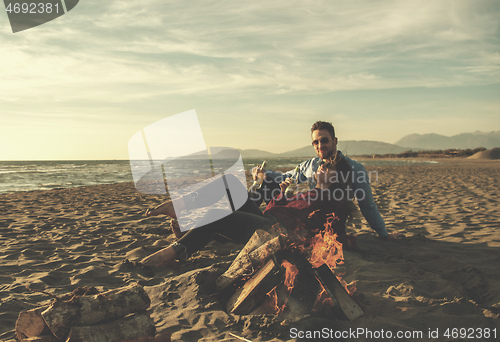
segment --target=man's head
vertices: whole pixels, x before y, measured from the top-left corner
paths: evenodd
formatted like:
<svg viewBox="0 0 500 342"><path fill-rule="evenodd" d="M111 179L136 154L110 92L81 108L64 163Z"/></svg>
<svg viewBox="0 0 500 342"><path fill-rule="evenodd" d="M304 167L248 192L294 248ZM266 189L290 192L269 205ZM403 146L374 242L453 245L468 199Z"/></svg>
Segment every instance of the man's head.
<svg viewBox="0 0 500 342"><path fill-rule="evenodd" d="M313 125L311 129L312 144L318 156L322 159L328 159L335 156L337 151L337 139L335 136L335 131L333 126L331 123L320 121L316 121Z"/></svg>

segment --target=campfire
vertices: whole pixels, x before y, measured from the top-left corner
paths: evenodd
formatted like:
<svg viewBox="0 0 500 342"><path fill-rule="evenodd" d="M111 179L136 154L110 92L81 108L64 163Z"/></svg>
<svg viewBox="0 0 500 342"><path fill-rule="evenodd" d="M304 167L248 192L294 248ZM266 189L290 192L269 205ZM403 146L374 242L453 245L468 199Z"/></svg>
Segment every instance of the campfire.
<svg viewBox="0 0 500 342"><path fill-rule="evenodd" d="M241 315L252 314L296 314L305 310L315 311L325 307L337 305L349 320L355 319L363 313L361 309L350 296L356 289L354 283L346 284L337 268L344 263L342 244L338 241L332 225L338 218L333 214L329 214L323 230L319 230L313 235L303 234L303 227L297 227L295 232L287 231L276 224L270 233L258 229L226 272L217 279L217 289L223 293L230 294L226 307L228 312Z"/></svg>

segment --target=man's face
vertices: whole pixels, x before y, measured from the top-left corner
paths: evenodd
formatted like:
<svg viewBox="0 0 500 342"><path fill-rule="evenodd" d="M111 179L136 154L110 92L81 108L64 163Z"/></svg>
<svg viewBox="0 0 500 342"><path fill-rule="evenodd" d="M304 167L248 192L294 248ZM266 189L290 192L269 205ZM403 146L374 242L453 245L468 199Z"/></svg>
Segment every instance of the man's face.
<svg viewBox="0 0 500 342"><path fill-rule="evenodd" d="M323 159L328 159L336 155L337 148L337 138L332 138L330 134L327 130L316 130L312 132L312 144L319 158Z"/></svg>

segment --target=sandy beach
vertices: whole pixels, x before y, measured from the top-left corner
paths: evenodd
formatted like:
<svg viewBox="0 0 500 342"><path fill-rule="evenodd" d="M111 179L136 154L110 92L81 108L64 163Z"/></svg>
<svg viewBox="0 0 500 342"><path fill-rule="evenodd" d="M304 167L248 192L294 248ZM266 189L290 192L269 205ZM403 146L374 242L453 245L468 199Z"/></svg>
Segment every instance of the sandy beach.
<svg viewBox="0 0 500 342"><path fill-rule="evenodd" d="M352 322L313 313L293 320L275 316L239 316L225 313L224 306L214 295L214 280L227 268L242 246L230 243L212 242L189 260L176 262L171 268L154 271L144 270L124 261L136 261L174 241L169 222L163 217L143 217L144 210L160 203L165 198L138 193L132 183L124 183L42 191L18 192L0 195L0 341L15 341L14 326L19 312L49 303L52 299L45 294L30 291L27 287L57 295L65 294L80 286L94 286L101 290L109 290L137 282L144 286L152 301L150 310L158 332L170 331L173 341L239 341L232 334L254 341L283 341L306 340L295 338L290 331L309 331L327 328L337 332L360 328L374 332L423 332L413 341L492 341L496 339L445 338L446 330L466 328L468 334L496 330L496 336L500 339L500 205L498 197L500 161L460 160L428 164L370 167L375 198L389 231L404 233L407 239L396 241L379 240L363 218L355 218L348 226L348 232L357 236L357 250L345 251L345 281L357 281L357 290L353 296L366 314ZM356 338L346 337L346 341L376 341L363 334ZM437 338L428 336L430 332L438 332Z"/></svg>

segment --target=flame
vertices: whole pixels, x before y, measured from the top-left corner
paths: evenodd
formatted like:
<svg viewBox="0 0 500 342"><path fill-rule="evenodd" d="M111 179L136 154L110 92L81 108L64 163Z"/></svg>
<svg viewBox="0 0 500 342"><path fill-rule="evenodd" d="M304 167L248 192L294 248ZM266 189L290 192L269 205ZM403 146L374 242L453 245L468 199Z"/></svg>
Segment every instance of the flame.
<svg viewBox="0 0 500 342"><path fill-rule="evenodd" d="M289 293L291 292L294 286L295 279L298 273L298 269L297 267L286 260L283 260L281 266L285 268L286 273L285 276L285 280L284 284L288 289Z"/></svg>
<svg viewBox="0 0 500 342"><path fill-rule="evenodd" d="M334 305L333 301L329 296L325 289L319 280L318 279L318 283L319 283L321 287L321 291L319 291L319 293L313 306L313 311L317 311L319 309L323 306L327 306L331 307Z"/></svg>
<svg viewBox="0 0 500 342"><path fill-rule="evenodd" d="M286 260L282 260L281 266L285 269L285 278L284 283L280 286L276 286L266 294L267 298L265 304L274 314L278 314L284 311L290 295L293 289L295 280L298 273L298 268Z"/></svg>
<svg viewBox="0 0 500 342"><path fill-rule="evenodd" d="M313 267L318 267L326 263L346 290L349 295L351 295L356 291L355 282L347 283L335 270L336 267L344 263L344 258L342 244L337 239L337 235L334 231L333 224L339 219L332 213L327 215L327 219L325 225L324 224L325 229L319 232L312 238L310 243L311 253L309 259L309 261ZM318 302L322 296L326 296L326 292L323 289L318 296L317 301Z"/></svg>
<svg viewBox="0 0 500 342"><path fill-rule="evenodd" d="M336 268L337 265L343 264L344 260L342 245L337 239L337 235L334 231L333 224L338 218L333 214L328 214L324 230L319 232L312 238L310 243L311 249L311 253L309 260L313 267L318 267L326 263L332 270Z"/></svg>
<svg viewBox="0 0 500 342"><path fill-rule="evenodd" d="M344 258L342 245L337 239L337 235L334 230L334 223L340 219L333 213L326 215L326 222L323 230L315 230L311 232L316 234L311 238L304 235L305 226L297 226L292 235L288 235L287 246L290 250L294 250L306 255L311 265L316 268L326 263L340 282L344 287L350 296L356 291L355 281L348 284L341 276L339 272L335 272L336 267L344 263ZM294 283L298 272L298 268L286 260L283 260L281 265L285 270L285 280L283 284L276 286L266 294L267 297L263 306L266 312L278 314L282 312L285 308L289 297L294 287ZM333 300L318 279L321 288L314 304L313 310L317 310L322 306L333 306ZM278 223L271 228L276 233L284 233L283 229ZM310 219L318 211L315 211L308 215Z"/></svg>
<svg viewBox="0 0 500 342"><path fill-rule="evenodd" d="M273 289L266 294L268 298L266 301L267 305L270 307L272 312L276 314L277 314L280 312L280 308L278 305L278 296L276 291L277 287L276 285Z"/></svg>

